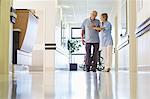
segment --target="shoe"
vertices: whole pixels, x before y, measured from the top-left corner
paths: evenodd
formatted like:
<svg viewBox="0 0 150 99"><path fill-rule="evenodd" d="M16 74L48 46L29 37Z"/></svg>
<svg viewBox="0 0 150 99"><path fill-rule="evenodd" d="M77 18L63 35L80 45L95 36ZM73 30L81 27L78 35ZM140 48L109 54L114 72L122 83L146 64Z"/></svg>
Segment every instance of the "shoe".
<svg viewBox="0 0 150 99"><path fill-rule="evenodd" d="M90 72L90 70L86 70L86 72Z"/></svg>
<svg viewBox="0 0 150 99"><path fill-rule="evenodd" d="M96 69L94 68L92 68L91 71L96 72Z"/></svg>
<svg viewBox="0 0 150 99"><path fill-rule="evenodd" d="M85 72L90 72L90 67L88 66L86 66L85 70L87 71Z"/></svg>
<svg viewBox="0 0 150 99"><path fill-rule="evenodd" d="M86 72L90 72L90 69L88 68L86 68Z"/></svg>
<svg viewBox="0 0 150 99"><path fill-rule="evenodd" d="M96 72L96 69L91 70L94 72Z"/></svg>
<svg viewBox="0 0 150 99"><path fill-rule="evenodd" d="M104 70L102 71L106 72L110 72L111 69L109 68L104 68Z"/></svg>
<svg viewBox="0 0 150 99"><path fill-rule="evenodd" d="M108 67L107 72L110 72L111 69L109 68Z"/></svg>

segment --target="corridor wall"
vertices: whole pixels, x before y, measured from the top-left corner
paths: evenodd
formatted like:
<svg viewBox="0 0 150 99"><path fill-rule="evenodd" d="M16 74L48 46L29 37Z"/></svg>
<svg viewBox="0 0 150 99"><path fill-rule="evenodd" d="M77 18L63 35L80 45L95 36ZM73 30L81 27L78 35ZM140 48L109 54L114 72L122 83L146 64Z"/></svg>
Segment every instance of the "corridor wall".
<svg viewBox="0 0 150 99"><path fill-rule="evenodd" d="M149 42L150 44L150 11L147 9L150 9L150 1L148 0L142 0L141 2L137 0L137 30L136 34L137 38L136 41L137 39L137 63L139 70L150 71L150 46Z"/></svg>
<svg viewBox="0 0 150 99"><path fill-rule="evenodd" d="M67 41L69 37L70 29L70 27L68 26L66 26L66 24L62 15L61 14L61 8L58 7L57 10L57 16L56 14L57 18L56 21L55 36L56 47L55 58L55 69L61 69L65 70L69 68L69 51L67 49ZM62 24L65 24L65 27L62 27ZM65 30L62 30L63 29Z"/></svg>
<svg viewBox="0 0 150 99"><path fill-rule="evenodd" d="M125 70L129 69L129 40L128 36L129 34L128 31L125 35L121 36L122 32L122 20L124 20L122 16L122 8L123 4L127 3L125 1L127 0L116 0L117 5L116 5L118 10L117 11L117 33L118 31L117 36L118 34L117 39L117 45L118 59L118 69L122 69Z"/></svg>
<svg viewBox="0 0 150 99"><path fill-rule="evenodd" d="M14 0L14 7L17 9L32 9L36 10L37 15L39 15L38 33L37 35L36 44L34 45L32 59L32 67L31 65L30 70L36 70L40 71L47 70L49 71L54 69L55 65L55 49L51 48L48 48L50 47L46 45L55 45L55 16L57 9L57 0L43 1L26 1Z"/></svg>

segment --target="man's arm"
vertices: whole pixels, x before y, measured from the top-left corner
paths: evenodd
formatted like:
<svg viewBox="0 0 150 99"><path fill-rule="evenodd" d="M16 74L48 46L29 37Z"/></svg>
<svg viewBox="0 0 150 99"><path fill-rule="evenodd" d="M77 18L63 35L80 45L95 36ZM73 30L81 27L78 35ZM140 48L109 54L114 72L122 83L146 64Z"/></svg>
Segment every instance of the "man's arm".
<svg viewBox="0 0 150 99"><path fill-rule="evenodd" d="M82 44L84 45L85 43L84 39L85 31L86 30L82 30L81 33Z"/></svg>
<svg viewBox="0 0 150 99"><path fill-rule="evenodd" d="M82 31L81 32L81 37L83 46L85 43L84 39L85 33L85 26L86 20L84 20L81 26Z"/></svg>

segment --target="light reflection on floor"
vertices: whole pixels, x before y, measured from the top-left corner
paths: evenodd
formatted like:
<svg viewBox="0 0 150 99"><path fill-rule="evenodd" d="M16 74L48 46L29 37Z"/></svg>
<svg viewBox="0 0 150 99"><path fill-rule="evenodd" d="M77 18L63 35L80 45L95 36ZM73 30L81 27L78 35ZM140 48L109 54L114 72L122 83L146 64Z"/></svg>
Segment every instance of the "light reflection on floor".
<svg viewBox="0 0 150 99"><path fill-rule="evenodd" d="M149 93L150 91L150 73L146 72L132 73L126 72L124 71L107 73L103 72L92 73L88 73L81 71L76 72L62 71L52 71L47 73L37 72L30 73L28 72L24 72L16 73L15 78L14 80L8 79L10 80L2 79L6 76L0 75L0 99L149 99L150 95Z"/></svg>

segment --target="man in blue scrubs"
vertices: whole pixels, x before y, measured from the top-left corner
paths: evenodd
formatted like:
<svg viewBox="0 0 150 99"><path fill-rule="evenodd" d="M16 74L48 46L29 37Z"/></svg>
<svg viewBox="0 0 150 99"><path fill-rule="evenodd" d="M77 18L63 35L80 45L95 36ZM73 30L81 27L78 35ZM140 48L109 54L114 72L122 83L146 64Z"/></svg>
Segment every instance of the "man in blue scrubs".
<svg viewBox="0 0 150 99"><path fill-rule="evenodd" d="M96 20L97 15L97 11L92 11L90 15L90 18L85 19L82 24L81 29L82 27L81 39L82 37L82 42L83 46L85 43L86 55L86 71L88 72L90 71L91 61L91 48L93 45L93 49L92 64L92 71L95 72L96 72L97 64L98 57L99 43L100 39L99 41L99 31L95 30L94 27L100 27L100 22L97 18Z"/></svg>

